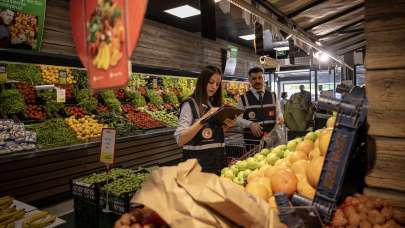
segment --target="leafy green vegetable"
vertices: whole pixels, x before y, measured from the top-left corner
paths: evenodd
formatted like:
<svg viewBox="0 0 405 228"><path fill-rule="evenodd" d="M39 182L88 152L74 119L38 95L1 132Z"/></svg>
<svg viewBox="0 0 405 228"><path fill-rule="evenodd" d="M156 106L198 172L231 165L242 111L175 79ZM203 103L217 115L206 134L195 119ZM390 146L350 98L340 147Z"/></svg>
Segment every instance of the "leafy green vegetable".
<svg viewBox="0 0 405 228"><path fill-rule="evenodd" d="M141 188L142 183L146 180L149 174L147 173L139 173L123 178L119 178L108 184L103 187L104 190L109 192L117 196L121 196L123 194L128 193L132 193L136 191Z"/></svg>
<svg viewBox="0 0 405 228"><path fill-rule="evenodd" d="M64 122L63 118L53 118L55 119L50 119L38 124L28 125L27 128L33 130L37 133L37 143L43 148L50 148L54 147L75 144L80 142L76 137L74 133Z"/></svg>
<svg viewBox="0 0 405 228"><path fill-rule="evenodd" d="M177 107L178 105L179 107L179 101L177 97L174 93L167 90L164 94L164 100L169 103Z"/></svg>
<svg viewBox="0 0 405 228"><path fill-rule="evenodd" d="M131 104L135 106L136 107L144 107L146 104L145 98L138 92L128 92L127 94L130 100Z"/></svg>
<svg viewBox="0 0 405 228"><path fill-rule="evenodd" d="M88 113L91 113L96 110L98 104L98 100L92 95L90 90L88 89L81 89L76 92L76 100L78 101L79 105L83 107Z"/></svg>
<svg viewBox="0 0 405 228"><path fill-rule="evenodd" d="M118 168L114 168L109 171L110 172L93 173L78 180L81 182L88 184L93 184L105 182L108 180L113 180L124 177L130 177L134 175L135 171L130 169Z"/></svg>
<svg viewBox="0 0 405 228"><path fill-rule="evenodd" d="M46 91L42 91L39 93L39 97L40 97L45 101L45 105L48 115L53 116L61 110L64 109L64 103L58 102L57 103L56 91L54 90L44 90Z"/></svg>
<svg viewBox="0 0 405 228"><path fill-rule="evenodd" d="M75 85L75 89L77 90L82 89L87 89L88 87L88 81L87 72L83 70L79 70L73 69L72 71L72 75L77 82Z"/></svg>
<svg viewBox="0 0 405 228"><path fill-rule="evenodd" d="M12 79L20 81L25 81L34 84L34 85L39 84L42 82L42 77L41 72L39 66L32 64L7 64L7 78Z"/></svg>
<svg viewBox="0 0 405 228"><path fill-rule="evenodd" d="M120 136L129 135L136 132L137 128L128 121L129 120L119 113L113 111L111 112L103 112L96 115L97 119L101 122L107 124L112 127L117 129L118 133Z"/></svg>
<svg viewBox="0 0 405 228"><path fill-rule="evenodd" d="M122 112L121 104L119 100L116 97L113 91L109 89L105 90L102 90L100 93L104 101L107 105L108 106L113 110L117 112Z"/></svg>
<svg viewBox="0 0 405 228"><path fill-rule="evenodd" d="M27 107L25 103L24 98L20 92L16 89L5 89L7 90L3 90L0 94L0 101L1 101L0 105L0 109L2 113L9 114L25 113Z"/></svg>
<svg viewBox="0 0 405 228"><path fill-rule="evenodd" d="M151 103L157 106L158 107L162 105L163 105L163 102L164 104L162 97L155 91L150 89L148 90L147 91L147 95L150 100L150 104Z"/></svg>

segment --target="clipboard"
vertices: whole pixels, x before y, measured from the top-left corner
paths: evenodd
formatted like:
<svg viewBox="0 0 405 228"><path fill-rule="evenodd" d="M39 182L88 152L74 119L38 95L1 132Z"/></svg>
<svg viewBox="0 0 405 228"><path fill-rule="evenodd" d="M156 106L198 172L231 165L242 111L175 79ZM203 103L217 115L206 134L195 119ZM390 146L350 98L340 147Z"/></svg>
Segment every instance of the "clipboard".
<svg viewBox="0 0 405 228"><path fill-rule="evenodd" d="M235 116L239 116L240 114L244 113L244 110L233 107L226 106L222 106L215 112L201 121L202 124L208 123L214 123L218 125L222 125L224 120L228 118L231 119L235 118Z"/></svg>

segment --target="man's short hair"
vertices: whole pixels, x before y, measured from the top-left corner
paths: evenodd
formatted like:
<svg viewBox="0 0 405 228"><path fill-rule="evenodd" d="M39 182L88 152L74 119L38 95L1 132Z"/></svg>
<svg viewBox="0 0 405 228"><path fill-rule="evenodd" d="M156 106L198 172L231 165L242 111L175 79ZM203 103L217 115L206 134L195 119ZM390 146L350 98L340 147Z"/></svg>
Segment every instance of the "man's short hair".
<svg viewBox="0 0 405 228"><path fill-rule="evenodd" d="M254 67L250 69L248 73L248 74L250 77L252 73L264 73L264 70L262 68L258 67Z"/></svg>

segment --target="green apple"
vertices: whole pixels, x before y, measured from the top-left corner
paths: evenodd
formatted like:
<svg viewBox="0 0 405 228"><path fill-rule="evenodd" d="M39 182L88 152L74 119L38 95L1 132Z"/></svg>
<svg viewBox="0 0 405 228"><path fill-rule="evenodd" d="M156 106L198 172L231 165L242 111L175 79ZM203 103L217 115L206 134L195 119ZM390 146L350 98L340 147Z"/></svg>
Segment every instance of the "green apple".
<svg viewBox="0 0 405 228"><path fill-rule="evenodd" d="M267 165L267 162L265 157L263 160L259 161L259 168L264 167L262 166Z"/></svg>
<svg viewBox="0 0 405 228"><path fill-rule="evenodd" d="M261 154L256 154L254 157L257 162L259 162L265 159L265 156Z"/></svg>
<svg viewBox="0 0 405 228"><path fill-rule="evenodd" d="M257 160L255 158L251 157L247 159L246 162L247 163L246 167L249 169L253 170L259 168L259 164Z"/></svg>
<svg viewBox="0 0 405 228"><path fill-rule="evenodd" d="M303 137L299 137L295 139L297 142L298 143L303 141L305 139Z"/></svg>
<svg viewBox="0 0 405 228"><path fill-rule="evenodd" d="M260 153L261 154L265 156L266 156L271 152L270 149L266 148L265 148L261 150Z"/></svg>
<svg viewBox="0 0 405 228"><path fill-rule="evenodd" d="M289 149L285 149L287 150L284 150L283 158L285 158L294 151L290 151Z"/></svg>
<svg viewBox="0 0 405 228"><path fill-rule="evenodd" d="M245 182L245 179L242 177L235 177L232 181L237 184L240 185L242 185L243 186Z"/></svg>
<svg viewBox="0 0 405 228"><path fill-rule="evenodd" d="M238 167L236 165L232 165L230 168L235 175L239 172Z"/></svg>
<svg viewBox="0 0 405 228"><path fill-rule="evenodd" d="M314 132L314 133L316 136L317 139L320 135L320 133L321 133L323 129L319 129ZM316 139L315 138L315 140L316 140Z"/></svg>
<svg viewBox="0 0 405 228"><path fill-rule="evenodd" d="M271 151L271 153L275 153L279 158L282 158L283 154L283 151L288 147L285 145L280 145L276 147Z"/></svg>
<svg viewBox="0 0 405 228"><path fill-rule="evenodd" d="M266 160L267 164L272 165L274 165L279 158L277 154L275 153L271 153L267 155Z"/></svg>
<svg viewBox="0 0 405 228"><path fill-rule="evenodd" d="M238 170L238 171L242 171L247 169L247 161L239 161L235 164Z"/></svg>
<svg viewBox="0 0 405 228"><path fill-rule="evenodd" d="M309 132L305 135L304 140L306 140L315 141L317 137L315 133L313 132Z"/></svg>
<svg viewBox="0 0 405 228"><path fill-rule="evenodd" d="M234 177L235 176L233 172L230 168L225 168L225 170L221 175L221 176L232 180Z"/></svg>
<svg viewBox="0 0 405 228"><path fill-rule="evenodd" d="M296 140L290 140L287 144L287 149L291 151L295 151L295 149L298 143Z"/></svg>

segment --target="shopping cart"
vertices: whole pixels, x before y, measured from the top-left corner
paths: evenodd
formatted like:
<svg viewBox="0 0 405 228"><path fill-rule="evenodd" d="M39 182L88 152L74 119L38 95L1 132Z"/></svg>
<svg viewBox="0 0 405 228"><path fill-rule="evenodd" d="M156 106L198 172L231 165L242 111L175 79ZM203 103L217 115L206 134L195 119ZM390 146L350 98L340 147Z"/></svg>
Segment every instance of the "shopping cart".
<svg viewBox="0 0 405 228"><path fill-rule="evenodd" d="M243 137L243 132L239 131L232 131L233 134L225 138L225 159L228 166L232 165L238 161L243 160L249 157L251 157L258 153L265 148L270 148L275 146L279 144L285 144L287 139L286 138L286 134L280 136L279 131L280 129L285 132L285 125L281 125L274 128L270 133L264 134L260 140L245 140ZM280 137L284 139L280 142Z"/></svg>

